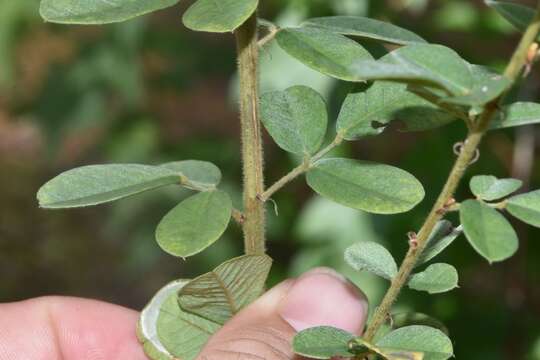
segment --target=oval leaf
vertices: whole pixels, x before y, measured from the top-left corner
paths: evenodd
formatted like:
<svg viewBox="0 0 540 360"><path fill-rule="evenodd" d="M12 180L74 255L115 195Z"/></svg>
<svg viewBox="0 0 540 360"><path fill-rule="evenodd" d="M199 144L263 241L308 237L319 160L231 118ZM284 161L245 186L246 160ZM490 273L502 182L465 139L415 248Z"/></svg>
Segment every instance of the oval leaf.
<svg viewBox="0 0 540 360"><path fill-rule="evenodd" d="M476 251L490 262L502 261L510 257L517 251L518 245L518 239L514 230L508 221L499 212L485 204L475 200L468 200L460 205L460 217L466 237Z"/></svg>
<svg viewBox="0 0 540 360"><path fill-rule="evenodd" d="M320 147L323 141L327 128L328 117L326 105L324 99L314 90L305 86L295 86L283 91L278 91L267 93L262 96L260 105L261 111L261 119L264 125L272 137L280 147L287 151L298 154L306 155L310 155L316 152Z"/></svg>
<svg viewBox="0 0 540 360"><path fill-rule="evenodd" d="M354 355L348 351L348 343L356 337L354 335L343 330L327 326L317 327L309 328L298 333L293 340L293 351L299 355L315 359L329 359L336 356L351 357Z"/></svg>
<svg viewBox="0 0 540 360"><path fill-rule="evenodd" d="M70 170L54 178L41 187L37 195L40 206L46 208L64 208L81 207L105 203L167 185L181 183L181 174L163 167L131 164L112 164L110 165L96 165L86 166Z"/></svg>
<svg viewBox="0 0 540 360"><path fill-rule="evenodd" d="M491 123L490 130L497 129L521 126L540 123L540 104L531 102L517 102L502 108L502 109Z"/></svg>
<svg viewBox="0 0 540 360"><path fill-rule="evenodd" d="M455 51L441 45L425 44L414 44L405 46L393 51L376 61L372 61L361 59L351 66L350 71L356 80L391 80L400 82L425 84L441 88L455 96L469 94L473 87L473 78L468 63L461 58Z"/></svg>
<svg viewBox="0 0 540 360"><path fill-rule="evenodd" d="M412 289L422 291L426 291L431 294L446 292L458 287L458 274L456 269L452 265L441 263L429 265L424 271L415 274L409 279L408 286Z"/></svg>
<svg viewBox="0 0 540 360"><path fill-rule="evenodd" d="M194 31L215 32L217 33L232 32L246 21L255 11L258 5L258 0L198 0L183 14L183 22L186 27Z"/></svg>
<svg viewBox="0 0 540 360"><path fill-rule="evenodd" d="M344 35L353 36L383 41L394 44L405 45L413 43L425 43L426 41L419 36L412 32L387 22L377 20L365 17L355 16L335 16L329 17L314 18L308 20L301 26L311 26L324 29L336 33Z"/></svg>
<svg viewBox="0 0 540 360"><path fill-rule="evenodd" d="M445 360L453 356L453 347L449 338L440 330L425 326L419 325L414 325L403 327L393 331L386 335L375 344L380 347L389 348L406 351L417 352L422 352L424 355L424 360Z"/></svg>
<svg viewBox="0 0 540 360"><path fill-rule="evenodd" d="M509 79L483 66L469 64L470 69L473 77L473 86L469 93L464 95L441 99L443 101L449 103L468 106L482 106L500 96L512 83Z"/></svg>
<svg viewBox="0 0 540 360"><path fill-rule="evenodd" d="M158 327L157 325L159 317L163 323L162 311L162 307L166 301L173 303L177 296L177 292L190 280L177 280L170 283L158 291L147 306L141 312L137 330L137 335L143 346L145 352L148 357L153 360L171 360L186 356L194 358L208 339L210 337L209 332L213 333L219 329L219 325L211 323L204 319L198 318L189 314L177 317L181 320L178 323L169 325L171 330L177 330L179 337L167 338L162 342L158 333ZM180 351L176 352L171 352L167 349L175 347L169 344L176 341L185 348L180 347ZM195 339L196 349L192 348L194 344L189 337L190 334L196 334L201 337ZM159 327L163 330L163 324ZM209 331L203 331L204 328Z"/></svg>
<svg viewBox="0 0 540 360"><path fill-rule="evenodd" d="M539 190L515 196L509 199L508 200L507 208L508 212L517 218L526 223L536 227L540 227L540 190Z"/></svg>
<svg viewBox="0 0 540 360"><path fill-rule="evenodd" d="M356 244L346 249L344 257L346 262L357 271L368 271L390 281L397 273L397 266L395 261L392 256L386 248L379 244L374 242L365 241Z"/></svg>
<svg viewBox="0 0 540 360"><path fill-rule="evenodd" d="M278 32L276 39L280 47L290 55L311 68L322 73L342 80L355 81L359 79L350 71L351 66L360 59L373 59L369 52L356 42L342 35L313 28L287 28Z"/></svg>
<svg viewBox="0 0 540 360"><path fill-rule="evenodd" d="M522 181L520 180L510 178L504 179L497 179L495 176L481 175L479 176L474 176L470 182L470 188L473 194L478 198L487 201L497 200L507 196L516 191L522 186Z"/></svg>
<svg viewBox="0 0 540 360"><path fill-rule="evenodd" d="M310 187L319 194L345 206L373 213L386 214L405 212L417 205L423 198L425 193L421 184L414 176L403 170L387 165L363 161L358 161L349 159L331 158L317 162L307 175L307 181Z"/></svg>
<svg viewBox="0 0 540 360"><path fill-rule="evenodd" d="M436 225L427 240L425 249L419 257L417 262L417 266L427 262L439 254L451 244L463 231L461 226L454 228L449 220L441 220Z"/></svg>
<svg viewBox="0 0 540 360"><path fill-rule="evenodd" d="M177 359L188 360L195 360L204 346L213 334L221 328L221 325L182 310L179 305L177 290L164 298L162 305L159 309L159 313L156 324L157 333L159 340L165 349Z"/></svg>
<svg viewBox="0 0 540 360"><path fill-rule="evenodd" d="M209 162L196 160L186 160L184 161L171 162L163 164L161 166L182 174L185 178L182 184L185 187L195 190L202 190L206 191L215 189L218 184L220 183L222 176L220 169L215 165Z"/></svg>
<svg viewBox="0 0 540 360"><path fill-rule="evenodd" d="M183 257L187 257L198 253L214 243L223 233L226 229L229 223L232 211L232 205L231 200L227 193L220 191L210 191L196 194L183 201L168 213L161 221L156 230L156 238L158 243L163 250L175 256Z"/></svg>
<svg viewBox="0 0 540 360"><path fill-rule="evenodd" d="M485 3L496 11L509 22L519 30L523 32L527 29L528 25L533 21L535 14L535 9L521 4L507 1L503 1L485 0Z"/></svg>
<svg viewBox="0 0 540 360"><path fill-rule="evenodd" d="M178 300L182 309L210 320L216 323L223 324L242 309L256 299L263 293L266 280L272 264L271 258L265 255L246 255L226 261L211 272L200 276L191 281L180 290Z"/></svg>
<svg viewBox="0 0 540 360"><path fill-rule="evenodd" d="M180 0L148 0L142 1L124 0L41 0L40 13L44 20L55 23L76 24L104 24L124 21L145 14L175 5Z"/></svg>
<svg viewBox="0 0 540 360"><path fill-rule="evenodd" d="M364 136L376 135L382 132L385 126L394 120L400 120L405 124L406 130L422 130L444 125L456 119L449 114L439 110L436 106L407 90L407 85L385 81L378 81L365 91L349 94L343 104L337 120L337 131L345 140L354 140Z"/></svg>

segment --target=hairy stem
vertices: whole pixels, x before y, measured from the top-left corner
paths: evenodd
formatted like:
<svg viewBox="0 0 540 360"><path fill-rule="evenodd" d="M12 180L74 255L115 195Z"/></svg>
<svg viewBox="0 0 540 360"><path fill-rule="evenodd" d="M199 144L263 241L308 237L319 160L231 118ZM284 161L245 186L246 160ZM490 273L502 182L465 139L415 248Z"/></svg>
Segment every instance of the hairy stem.
<svg viewBox="0 0 540 360"><path fill-rule="evenodd" d="M422 252L427 244L427 240L437 223L444 216L456 190L467 168L474 157L480 143L491 121L498 111L498 105L503 95L488 104L480 118L474 123L462 147L459 155L449 175L448 179L435 204L426 219L418 234L416 242L412 243L399 269L381 303L377 309L367 330L364 337L367 341L371 341L380 327L386 320L394 303L403 287L407 282ZM526 31L522 38L505 71L504 75L514 82L517 80L527 62L527 56L528 50L535 40L540 30L540 2L539 2L535 18Z"/></svg>
<svg viewBox="0 0 540 360"><path fill-rule="evenodd" d="M263 166L263 153L258 106L258 86L258 57L259 51L257 31L257 16L255 12L235 33L237 45L240 83L240 109L241 127L242 157L244 177L244 189L243 193L244 203L244 212L243 223L245 254L263 254L265 250L265 219L264 204L258 200L258 196L264 189Z"/></svg>
<svg viewBox="0 0 540 360"><path fill-rule="evenodd" d="M338 134L334 140L327 146L314 155L309 157L306 157L302 163L287 174L277 181L265 191L259 195L259 199L261 202L265 202L269 200L275 193L281 189L287 184L310 169L316 161L320 160L323 157L329 152L337 146L340 145L343 140L343 138Z"/></svg>

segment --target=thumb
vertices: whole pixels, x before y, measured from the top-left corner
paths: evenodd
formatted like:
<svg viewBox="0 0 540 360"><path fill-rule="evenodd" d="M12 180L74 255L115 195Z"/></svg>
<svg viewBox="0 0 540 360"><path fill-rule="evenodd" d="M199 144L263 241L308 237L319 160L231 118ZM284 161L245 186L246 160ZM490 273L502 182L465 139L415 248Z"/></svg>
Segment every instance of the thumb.
<svg viewBox="0 0 540 360"><path fill-rule="evenodd" d="M327 268L316 268L295 279L286 280L272 289L233 318L218 332L212 337L199 356L198 360L288 360L295 359L290 345L296 332L311 327L324 325L337 327L353 333L360 334L366 321L368 306L366 298L363 293L342 276Z"/></svg>

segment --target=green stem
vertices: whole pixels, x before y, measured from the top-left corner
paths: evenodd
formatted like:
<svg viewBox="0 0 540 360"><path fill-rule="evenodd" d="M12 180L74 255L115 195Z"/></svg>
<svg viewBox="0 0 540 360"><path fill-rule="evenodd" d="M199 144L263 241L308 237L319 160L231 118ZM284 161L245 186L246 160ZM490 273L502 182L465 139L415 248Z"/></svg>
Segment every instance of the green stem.
<svg viewBox="0 0 540 360"><path fill-rule="evenodd" d="M297 177L303 174L309 170L314 164L316 162L326 155L326 154L339 145L340 145L343 140L343 138L338 134L334 140L327 146L314 155L310 157L306 157L302 163L287 174L277 181L265 191L259 195L259 199L261 202L265 202L269 200L273 195L287 184L293 180Z"/></svg>
<svg viewBox="0 0 540 360"><path fill-rule="evenodd" d="M386 320L401 290L407 282L422 252L427 244L427 240L437 223L444 216L456 190L467 168L474 157L479 145L491 122L498 110L498 105L504 94L488 104L480 118L474 125L470 131L445 185L432 209L418 234L417 241L410 246L397 274L392 281L390 286L381 303L375 312L364 337L368 341L372 340L380 327ZM506 69L504 75L514 82L516 81L527 61L527 51L535 41L540 31L540 1L534 19L525 32Z"/></svg>
<svg viewBox="0 0 540 360"><path fill-rule="evenodd" d="M257 16L255 12L235 33L237 45L240 83L240 110L243 170L244 174L244 214L243 223L245 254L263 254L265 250L265 217L264 204L258 200L258 196L264 189L263 166L263 154L258 105L259 92L258 75L258 58L259 52L257 30Z"/></svg>

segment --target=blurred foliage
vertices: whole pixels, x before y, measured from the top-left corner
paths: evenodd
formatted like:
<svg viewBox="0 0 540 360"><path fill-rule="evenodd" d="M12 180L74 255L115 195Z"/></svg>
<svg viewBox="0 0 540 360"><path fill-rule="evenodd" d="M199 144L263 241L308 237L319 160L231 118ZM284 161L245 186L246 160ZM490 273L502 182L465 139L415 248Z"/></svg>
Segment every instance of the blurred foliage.
<svg viewBox="0 0 540 360"><path fill-rule="evenodd" d="M154 163L190 158L213 161L224 171L224 186L240 204L240 169L235 92L235 51L232 36L188 32L180 23L181 6L123 24L100 27L57 26L43 23L37 16L38 0L0 0L0 243L0 301L13 301L33 296L56 294L92 297L140 308L156 290L172 278L192 277L241 252L241 232L233 225L220 242L185 263L160 252L152 234L158 220L186 194L171 188L143 195L116 204L73 211L42 211L37 208L35 192L44 181L63 170L84 164L116 162ZM348 275L376 303L387 285L369 275L357 275L342 262L342 250L355 241L370 240L382 242L395 254L404 254L407 244L407 232L418 228L446 177L453 160L452 145L464 137L464 127L457 123L426 133L406 134L390 129L381 136L348 144L340 150L351 156L397 165L419 177L427 191L426 201L409 213L395 216L374 216L351 210L313 196L302 181L296 181L275 197L279 217L269 205L269 252L276 260L272 273L272 284L315 266L329 265ZM506 263L490 266L479 258L464 241L457 241L443 256L460 270L461 286L457 291L429 297L405 290L398 307L406 310L413 302L416 310L442 319L451 331L459 357L490 359L540 359L540 261L540 230L516 223L521 243L518 255ZM478 0L265 0L261 16L281 24L297 24L307 17L334 14L364 15L395 22L418 33L430 41L451 46L470 61L500 68L514 47L518 34ZM540 188L540 160L532 161L530 155L538 154L538 128L494 132L485 140L481 158L470 173L520 177L531 188ZM326 95L333 119L351 84L338 83L308 69L271 44L262 53L262 87L267 91L305 83ZM266 138L267 182L275 181L299 160L281 151ZM540 71L535 68L523 91L512 96L539 102ZM471 196L466 186L461 186L460 199Z"/></svg>

